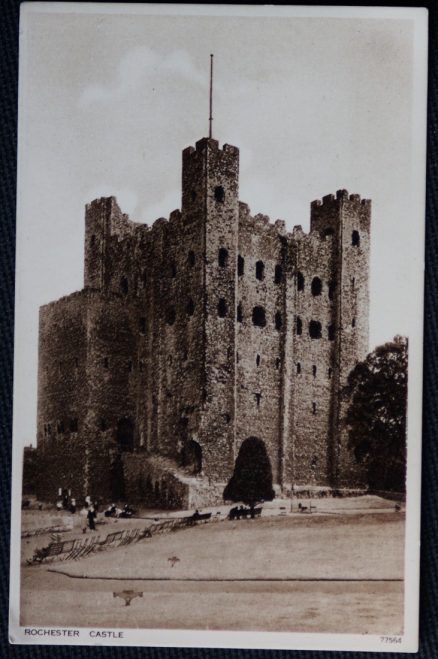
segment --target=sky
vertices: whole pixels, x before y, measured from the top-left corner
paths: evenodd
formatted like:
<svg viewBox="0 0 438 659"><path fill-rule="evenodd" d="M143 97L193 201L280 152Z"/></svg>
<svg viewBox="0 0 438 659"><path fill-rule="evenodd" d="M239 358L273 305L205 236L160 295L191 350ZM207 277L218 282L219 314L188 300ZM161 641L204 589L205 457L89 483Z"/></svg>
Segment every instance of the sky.
<svg viewBox="0 0 438 659"><path fill-rule="evenodd" d="M372 200L370 303L370 349L400 334L410 337L418 331L422 297L423 221L416 196L421 188L415 180L414 166L418 161L416 134L414 34L413 21L407 19L255 16L183 16L107 13L97 5L85 12L40 9L37 2L21 25L18 174L15 398L21 401L14 420L14 438L22 444L35 443L36 423L38 311L39 306L83 287L84 205L96 197L115 195L121 207L133 220L150 224L180 206L181 150L208 134L209 54L215 53L213 137L241 149L240 199L249 204L252 214L260 213L285 220L289 230L298 223L309 230L309 202L342 188Z"/></svg>

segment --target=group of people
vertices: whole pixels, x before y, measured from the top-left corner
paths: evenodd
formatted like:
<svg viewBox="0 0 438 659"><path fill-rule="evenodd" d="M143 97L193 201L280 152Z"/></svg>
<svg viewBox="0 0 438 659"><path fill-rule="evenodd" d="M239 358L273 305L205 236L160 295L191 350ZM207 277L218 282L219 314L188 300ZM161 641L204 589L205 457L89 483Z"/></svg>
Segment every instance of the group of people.
<svg viewBox="0 0 438 659"><path fill-rule="evenodd" d="M127 504L124 505L123 509L119 508L113 502L107 509L104 513L105 517L129 518L132 517L135 512L136 511Z"/></svg>

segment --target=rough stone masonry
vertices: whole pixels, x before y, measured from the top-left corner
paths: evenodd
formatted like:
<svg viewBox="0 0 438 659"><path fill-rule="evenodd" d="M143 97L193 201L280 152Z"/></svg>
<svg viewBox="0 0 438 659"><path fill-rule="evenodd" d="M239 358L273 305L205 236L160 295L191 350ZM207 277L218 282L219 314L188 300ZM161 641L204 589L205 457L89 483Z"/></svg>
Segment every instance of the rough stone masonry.
<svg viewBox="0 0 438 659"><path fill-rule="evenodd" d="M248 205L239 201L239 150L206 137L182 152L182 207L149 226L131 221L120 209L114 197L96 199L86 206L84 289L40 308L37 446L39 457L38 496L53 499L60 489L77 498L87 495L104 499L127 499L158 507L199 506L219 500L232 471L241 444L256 436L264 441L271 463L276 490L284 492L306 488L357 488L363 479L348 449L341 392L351 368L368 353L370 201L343 190L311 203L311 227L308 235L297 225L290 234L279 219L273 225L265 215L251 215Z"/></svg>

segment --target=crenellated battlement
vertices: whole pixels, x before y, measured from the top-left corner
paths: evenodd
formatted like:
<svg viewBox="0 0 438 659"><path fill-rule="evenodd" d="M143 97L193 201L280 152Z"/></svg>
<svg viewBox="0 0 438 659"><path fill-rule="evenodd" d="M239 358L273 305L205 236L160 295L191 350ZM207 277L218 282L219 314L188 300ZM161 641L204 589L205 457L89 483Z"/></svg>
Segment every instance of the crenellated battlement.
<svg viewBox="0 0 438 659"><path fill-rule="evenodd" d="M312 209L317 208L323 206L332 206L340 201L354 202L365 206L371 204L371 200L367 199L362 199L359 194L349 194L347 190L341 189L336 192L336 195L332 194L328 194L324 196L320 199L313 200L310 205Z"/></svg>

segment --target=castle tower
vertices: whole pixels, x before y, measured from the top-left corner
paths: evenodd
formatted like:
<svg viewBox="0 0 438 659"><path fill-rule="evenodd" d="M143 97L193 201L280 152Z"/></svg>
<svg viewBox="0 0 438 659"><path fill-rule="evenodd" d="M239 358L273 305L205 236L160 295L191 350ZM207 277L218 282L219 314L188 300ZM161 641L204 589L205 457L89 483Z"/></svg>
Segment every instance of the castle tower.
<svg viewBox="0 0 438 659"><path fill-rule="evenodd" d="M238 196L239 152L237 148L226 144L220 149L217 140L205 138L196 143L196 148L188 147L183 153L182 192L182 211L184 227L190 228L194 240L199 246L200 253L193 266L198 269L200 288L197 298L202 310L198 331L203 333L202 357L202 409L197 430L191 438L201 446L203 470L207 477L221 482L230 476L234 463L235 419L235 353L236 277L239 205Z"/></svg>
<svg viewBox="0 0 438 659"><path fill-rule="evenodd" d="M359 360L363 360L368 352L369 342L369 267L371 202L355 194L349 195L346 190L339 190L335 196L329 195L311 204L311 231L318 231L321 237L331 236L333 240L333 277L331 282L333 303L333 316L331 333L334 340L334 347L331 436L329 444L331 477L333 486L339 487L360 484L360 473L348 448L348 431L343 425L346 409L345 396L342 395L349 374Z"/></svg>

